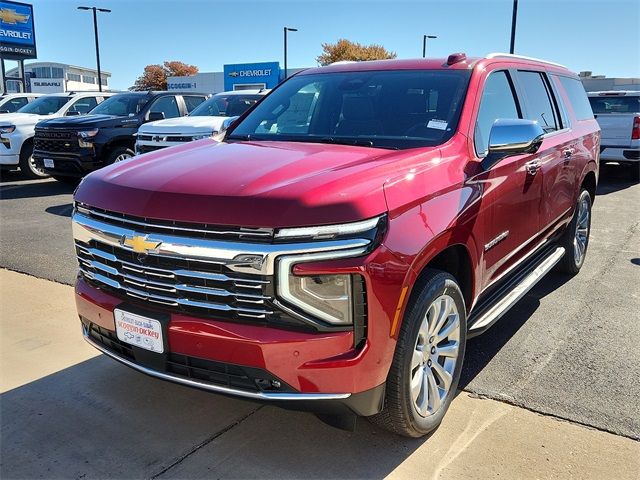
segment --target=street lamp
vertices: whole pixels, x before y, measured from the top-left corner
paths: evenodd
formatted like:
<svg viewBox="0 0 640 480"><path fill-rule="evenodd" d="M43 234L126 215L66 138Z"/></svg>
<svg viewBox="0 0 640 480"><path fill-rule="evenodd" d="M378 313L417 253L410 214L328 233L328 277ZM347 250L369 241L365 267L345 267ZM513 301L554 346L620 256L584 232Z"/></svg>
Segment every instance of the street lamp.
<svg viewBox="0 0 640 480"><path fill-rule="evenodd" d="M286 27L285 26L283 30L284 34L284 79L286 80L288 76L287 67L287 32L297 32L298 30L294 28Z"/></svg>
<svg viewBox="0 0 640 480"><path fill-rule="evenodd" d="M512 21L511 33L510 50L510 54L514 54L515 42L516 27L517 15L517 10L518 0L514 0L513 2Z"/></svg>
<svg viewBox="0 0 640 480"><path fill-rule="evenodd" d="M99 47L98 33L97 18L97 11L108 13L112 10L102 8L92 7L79 6L78 9L81 10L92 10L93 14L94 32L95 37L96 57L97 62L98 82L99 91L102 92L102 83L100 62Z"/></svg>
<svg viewBox="0 0 640 480"><path fill-rule="evenodd" d="M426 58L426 51L427 43L427 39L435 39L438 37L434 35L423 35L423 58Z"/></svg>

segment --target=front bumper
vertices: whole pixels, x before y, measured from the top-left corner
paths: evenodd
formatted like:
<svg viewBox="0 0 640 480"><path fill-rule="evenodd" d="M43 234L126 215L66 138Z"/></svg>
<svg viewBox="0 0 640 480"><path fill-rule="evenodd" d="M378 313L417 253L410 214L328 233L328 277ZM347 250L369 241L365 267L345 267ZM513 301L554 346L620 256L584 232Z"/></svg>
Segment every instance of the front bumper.
<svg viewBox="0 0 640 480"><path fill-rule="evenodd" d="M35 151L33 153L33 158L36 165L50 175L55 175L81 177L93 171L103 167L106 164L98 158L91 149L86 151L82 151L78 153L66 153ZM44 159L53 159L55 168L47 168L44 164Z"/></svg>
<svg viewBox="0 0 640 480"><path fill-rule="evenodd" d="M15 166L19 165L19 155L17 154L0 154L0 165ZM1 145L0 148L2 148Z"/></svg>
<svg viewBox="0 0 640 480"><path fill-rule="evenodd" d="M269 403L288 408L338 414L351 412L365 417L380 412L384 396L384 382L388 366L375 362L376 349L369 344L357 351L353 349L353 332L319 333L306 333L258 326L208 320L171 313L167 329L169 355L189 358L182 365L198 365L198 371L204 373L207 361L218 366L207 374L195 375L186 370L167 369L160 355L143 351L125 344L127 353L117 341L113 312L114 308L140 308L134 305L123 306L123 300L96 288L79 278L76 284L76 302L85 340L103 353L131 368L157 378L216 393ZM102 331L104 335L91 335L92 329ZM151 315L164 312L148 310ZM239 383L238 376L247 377Z"/></svg>

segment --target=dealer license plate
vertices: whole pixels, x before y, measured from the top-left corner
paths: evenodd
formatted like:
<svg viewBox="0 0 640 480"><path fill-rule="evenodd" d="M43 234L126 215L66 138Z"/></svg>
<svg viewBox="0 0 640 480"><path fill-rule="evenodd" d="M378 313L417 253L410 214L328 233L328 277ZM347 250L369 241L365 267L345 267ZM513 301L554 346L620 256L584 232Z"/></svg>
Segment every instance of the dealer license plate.
<svg viewBox="0 0 640 480"><path fill-rule="evenodd" d="M117 337L124 342L144 349L158 353L163 353L164 351L162 326L160 321L128 312L115 308L114 313Z"/></svg>
<svg viewBox="0 0 640 480"><path fill-rule="evenodd" d="M55 168L54 161L54 160L49 158L45 158L44 161L44 166L47 168Z"/></svg>

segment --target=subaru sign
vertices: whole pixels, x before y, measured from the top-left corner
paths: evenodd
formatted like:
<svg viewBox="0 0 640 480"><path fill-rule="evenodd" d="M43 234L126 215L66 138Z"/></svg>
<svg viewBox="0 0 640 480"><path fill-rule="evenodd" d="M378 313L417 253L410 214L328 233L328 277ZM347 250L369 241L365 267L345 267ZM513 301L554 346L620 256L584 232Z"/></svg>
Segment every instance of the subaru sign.
<svg viewBox="0 0 640 480"><path fill-rule="evenodd" d="M280 82L280 67L278 62L264 62L262 63L238 64L224 65L224 87L225 91L237 90L242 89L242 86L258 88L273 88Z"/></svg>
<svg viewBox="0 0 640 480"><path fill-rule="evenodd" d="M0 53L3 58L9 59L20 60L37 57L36 48L33 14L32 5L5 0L0 0Z"/></svg>

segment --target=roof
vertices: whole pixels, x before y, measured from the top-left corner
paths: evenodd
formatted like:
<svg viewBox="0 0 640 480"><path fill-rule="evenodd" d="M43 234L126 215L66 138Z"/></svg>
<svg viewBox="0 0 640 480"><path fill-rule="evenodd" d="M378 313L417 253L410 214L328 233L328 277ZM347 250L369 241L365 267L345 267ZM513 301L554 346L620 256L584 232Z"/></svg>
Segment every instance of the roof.
<svg viewBox="0 0 640 480"><path fill-rule="evenodd" d="M307 69L296 75L303 75L319 73L385 70L464 70L473 68L481 61L489 62L494 61L506 61L518 64L536 65L544 67L569 71L566 67L557 63L530 57L500 53L492 53L484 57L467 57L460 53L455 53L451 55L461 56L462 60L457 60L449 66L447 58L396 59L354 62L348 61L339 62L326 66Z"/></svg>
<svg viewBox="0 0 640 480"><path fill-rule="evenodd" d="M37 67L41 67L52 66L59 67L65 69L78 69L97 74L97 69L86 67L73 65L57 62L32 62L30 63L25 63L25 70L30 68ZM112 73L101 69L101 75L111 77ZM18 67L6 71L8 77L9 73L18 72Z"/></svg>
<svg viewBox="0 0 640 480"><path fill-rule="evenodd" d="M214 95L224 95L228 96L239 95L257 95L262 94L266 95L271 89L247 89L245 90L237 90L220 92Z"/></svg>

